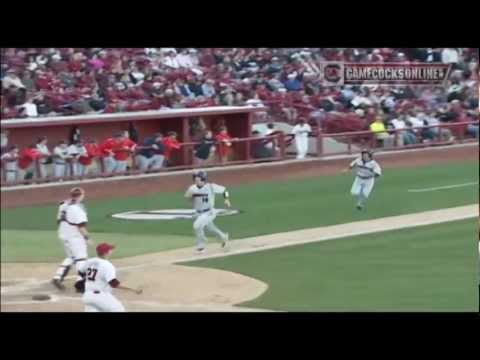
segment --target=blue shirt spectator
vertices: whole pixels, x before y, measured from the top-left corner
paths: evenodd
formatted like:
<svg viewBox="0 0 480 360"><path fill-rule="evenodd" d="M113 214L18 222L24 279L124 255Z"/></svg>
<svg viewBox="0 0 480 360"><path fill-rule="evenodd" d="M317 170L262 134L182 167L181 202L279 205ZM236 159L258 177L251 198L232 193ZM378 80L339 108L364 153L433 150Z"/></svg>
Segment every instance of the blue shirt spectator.
<svg viewBox="0 0 480 360"><path fill-rule="evenodd" d="M288 75L288 79L284 82L285 88L289 91L298 91L302 90L302 88L301 75L297 75L296 73L293 73Z"/></svg>
<svg viewBox="0 0 480 360"><path fill-rule="evenodd" d="M157 154L159 155L163 155L165 150L165 148L163 142L163 138L162 134L158 133L154 135L154 136L146 138L143 143L143 147L148 147L148 149L142 149L139 153L139 154L144 156L149 159L150 158Z"/></svg>

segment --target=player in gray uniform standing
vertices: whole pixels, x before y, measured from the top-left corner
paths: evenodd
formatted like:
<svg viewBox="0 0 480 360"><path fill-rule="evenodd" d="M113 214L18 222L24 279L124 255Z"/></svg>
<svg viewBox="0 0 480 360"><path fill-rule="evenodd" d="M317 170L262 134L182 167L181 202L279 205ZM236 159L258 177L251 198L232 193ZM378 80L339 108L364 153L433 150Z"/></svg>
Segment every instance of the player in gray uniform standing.
<svg viewBox="0 0 480 360"><path fill-rule="evenodd" d="M363 208L365 203L374 187L375 178L382 175L382 171L378 163L373 158L372 152L368 150L362 150L360 157L351 162L349 167L342 172L346 172L351 169L356 169L356 176L351 189L351 194L357 197L358 199L356 207L359 211Z"/></svg>
<svg viewBox="0 0 480 360"><path fill-rule="evenodd" d="M206 241L205 228L217 236L222 242L222 248L226 248L229 238L229 233L223 233L213 222L216 217L215 202L215 194L223 194L225 205L229 208L231 205L229 199L229 194L225 187L212 183L207 183L207 175L205 171L197 171L193 176L194 184L189 187L184 195L193 202L193 207L196 212L196 218L193 225L194 232L196 237L197 253L203 253L205 250Z"/></svg>

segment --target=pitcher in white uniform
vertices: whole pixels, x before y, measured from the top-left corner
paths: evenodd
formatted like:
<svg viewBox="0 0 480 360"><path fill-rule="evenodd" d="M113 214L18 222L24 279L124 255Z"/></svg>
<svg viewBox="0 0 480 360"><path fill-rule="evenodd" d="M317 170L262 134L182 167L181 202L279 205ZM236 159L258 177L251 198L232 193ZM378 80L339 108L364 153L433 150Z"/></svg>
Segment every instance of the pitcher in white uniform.
<svg viewBox="0 0 480 360"><path fill-rule="evenodd" d="M356 208L361 211L373 188L375 183L375 178L382 175L382 171L378 163L373 158L372 152L368 150L362 150L360 157L351 162L349 168L344 170L344 173L350 169L356 169L356 176L350 193L358 198Z"/></svg>
<svg viewBox="0 0 480 360"><path fill-rule="evenodd" d="M194 209L196 212L196 218L194 222L193 227L196 237L197 253L203 253L205 250L206 239L205 228L217 236L221 240L222 248L226 249L229 238L229 233L223 233L213 222L216 217L216 211L214 207L215 203L215 194L223 194L225 205L229 208L231 205L229 199L229 194L225 187L212 183L207 183L207 175L205 171L194 172L193 179L195 183L188 188L185 194L185 197L192 200Z"/></svg>
<svg viewBox="0 0 480 360"><path fill-rule="evenodd" d="M82 298L85 305L85 312L125 312L125 308L117 298L112 293L113 288L125 290L133 292L139 295L143 292L141 288L135 289L120 285L120 282L117 280L115 267L108 259L112 252L115 246L107 243L101 243L96 247L97 257L88 259L84 264L82 269L86 274L85 292Z"/></svg>

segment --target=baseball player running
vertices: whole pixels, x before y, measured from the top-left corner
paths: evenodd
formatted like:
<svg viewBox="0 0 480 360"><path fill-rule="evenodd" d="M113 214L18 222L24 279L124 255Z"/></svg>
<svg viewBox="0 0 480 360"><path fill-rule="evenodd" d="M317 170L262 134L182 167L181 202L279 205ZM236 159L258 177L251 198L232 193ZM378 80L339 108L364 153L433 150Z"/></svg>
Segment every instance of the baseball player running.
<svg viewBox="0 0 480 360"><path fill-rule="evenodd" d="M361 211L374 186L375 178L382 175L382 171L378 163L373 159L373 155L371 151L365 149L361 151L361 156L350 163L350 167L342 172L346 172L350 169L356 169L356 176L351 189L351 195L358 197L356 208Z"/></svg>
<svg viewBox="0 0 480 360"><path fill-rule="evenodd" d="M139 295L144 291L140 288L134 289L125 286L121 286L116 277L116 271L114 265L108 260L115 246L107 243L101 243L96 247L97 257L88 259L83 265L82 271L86 273L86 279L85 292L82 298L85 305L85 312L125 312L125 308L118 299L113 296L112 291L113 288L127 290L135 293Z"/></svg>
<svg viewBox="0 0 480 360"><path fill-rule="evenodd" d="M215 201L215 194L223 194L225 204L228 208L231 206L229 198L229 194L225 187L212 183L207 183L207 173L204 171L198 171L193 174L193 178L194 184L189 187L184 196L192 201L194 210L196 211L196 218L193 225L197 245L196 252L201 253L205 252L206 237L204 230L205 228L222 240L222 248L226 248L229 238L229 233L223 233L213 222L216 217L216 211L214 207Z"/></svg>
<svg viewBox="0 0 480 360"><path fill-rule="evenodd" d="M64 289L62 282L69 270L71 265L75 264L78 274L75 284L75 288L78 292L83 293L85 285L85 273L82 271L83 265L87 259L87 243L91 244L92 242L89 238L87 227L88 220L86 211L82 203L85 196L85 191L80 188L73 188L70 193L70 199L62 203L59 207L57 218L59 225L59 238L63 241L65 250L67 257L58 268L54 278L52 281L53 285L62 290Z"/></svg>

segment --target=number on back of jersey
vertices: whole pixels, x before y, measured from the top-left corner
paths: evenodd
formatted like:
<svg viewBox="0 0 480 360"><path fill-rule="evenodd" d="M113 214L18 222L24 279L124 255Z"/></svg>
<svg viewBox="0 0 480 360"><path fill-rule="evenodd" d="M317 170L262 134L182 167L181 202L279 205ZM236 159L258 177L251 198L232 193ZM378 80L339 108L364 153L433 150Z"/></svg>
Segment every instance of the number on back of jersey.
<svg viewBox="0 0 480 360"><path fill-rule="evenodd" d="M91 281L95 281L95 280L98 270L94 268L89 267L87 270L87 280Z"/></svg>

